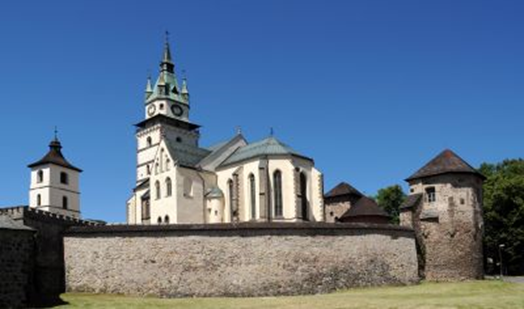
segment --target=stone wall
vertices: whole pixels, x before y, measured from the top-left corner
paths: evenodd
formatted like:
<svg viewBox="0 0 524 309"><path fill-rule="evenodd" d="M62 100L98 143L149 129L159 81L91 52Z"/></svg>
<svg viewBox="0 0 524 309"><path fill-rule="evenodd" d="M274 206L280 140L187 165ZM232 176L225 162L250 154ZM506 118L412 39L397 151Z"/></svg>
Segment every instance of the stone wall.
<svg viewBox="0 0 524 309"><path fill-rule="evenodd" d="M0 208L0 216L7 216L19 223L32 228L36 231L31 248L34 252L31 262L34 268L33 278L26 290L28 291L28 303L37 306L57 304L61 302L59 295L65 291L65 278L63 244L63 234L65 230L72 226L85 225L93 225L97 223L35 209L27 206L18 206L20 207Z"/></svg>
<svg viewBox="0 0 524 309"><path fill-rule="evenodd" d="M422 193L423 197L417 206L412 209L404 210L401 215L401 225L414 228L418 242L422 261L421 276L430 281L449 281L483 279L483 249L482 245L483 233L482 192L482 179L476 175L466 174L449 174L430 177L410 183L411 188L413 193ZM428 187L435 188L435 201L429 202L425 191Z"/></svg>
<svg viewBox="0 0 524 309"><path fill-rule="evenodd" d="M12 230L0 229L0 308L16 308L25 306L28 302L28 295L31 281L33 277L33 268L32 266L34 254L33 241L34 231L28 230Z"/></svg>
<svg viewBox="0 0 524 309"><path fill-rule="evenodd" d="M112 293L146 296L151 295L163 297L214 296L257 296L323 293L350 287L392 284L412 284L418 281L416 252L414 234L411 229L386 225L358 224L296 223L290 224L266 223L246 224L138 226L75 227L70 229L64 239L67 290L71 292Z"/></svg>

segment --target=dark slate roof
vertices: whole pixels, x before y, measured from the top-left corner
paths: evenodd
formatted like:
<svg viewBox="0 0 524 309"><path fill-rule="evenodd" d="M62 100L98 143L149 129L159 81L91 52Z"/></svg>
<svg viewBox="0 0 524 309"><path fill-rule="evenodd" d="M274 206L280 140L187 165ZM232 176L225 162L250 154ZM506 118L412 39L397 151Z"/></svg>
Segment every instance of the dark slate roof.
<svg viewBox="0 0 524 309"><path fill-rule="evenodd" d="M28 165L31 168L47 164L54 164L81 172L82 170L74 166L67 161L64 157L61 151L62 146L60 142L55 138L49 145L50 150L43 158L38 161Z"/></svg>
<svg viewBox="0 0 524 309"><path fill-rule="evenodd" d="M10 230L29 231L33 231L35 230L19 222L12 219L8 216L0 215L0 230L4 229L5 230Z"/></svg>
<svg viewBox="0 0 524 309"><path fill-rule="evenodd" d="M166 142L167 148L170 153L172 158L178 162L178 164L189 167L195 167L200 161L211 153L209 150L201 148L196 147L192 147L175 141L170 140L166 138L165 140Z"/></svg>
<svg viewBox="0 0 524 309"><path fill-rule="evenodd" d="M358 200L352 207L341 216L341 220L343 218L363 216L375 216L390 217L387 212L382 209L373 199L364 196Z"/></svg>
<svg viewBox="0 0 524 309"><path fill-rule="evenodd" d="M134 125L137 127L142 128L143 128L152 126L158 123L163 123L175 126L176 127L184 129L193 130L200 128L200 126L196 124L169 117L165 115L161 114L157 114L157 115L142 121Z"/></svg>
<svg viewBox="0 0 524 309"><path fill-rule="evenodd" d="M228 158L220 166L224 166L233 164L247 160L258 157L277 155L290 155L300 157L312 161L312 159L306 157L300 154L287 145L281 142L271 135L270 137L254 143L245 146L238 149Z"/></svg>
<svg viewBox="0 0 524 309"><path fill-rule="evenodd" d="M478 175L479 177L486 178L461 158L452 151L448 149L442 152L423 167L416 172L405 180L408 181L433 176L450 173L469 173Z"/></svg>
<svg viewBox="0 0 524 309"><path fill-rule="evenodd" d="M419 202L422 197L422 193L416 193L418 194L413 194L408 196L404 203L400 206L400 209L407 209L415 207Z"/></svg>
<svg viewBox="0 0 524 309"><path fill-rule="evenodd" d="M359 192L359 191L349 184L345 182L341 182L327 193L326 193L324 197L326 198L330 198L335 197L346 195L352 195L363 196L363 194Z"/></svg>

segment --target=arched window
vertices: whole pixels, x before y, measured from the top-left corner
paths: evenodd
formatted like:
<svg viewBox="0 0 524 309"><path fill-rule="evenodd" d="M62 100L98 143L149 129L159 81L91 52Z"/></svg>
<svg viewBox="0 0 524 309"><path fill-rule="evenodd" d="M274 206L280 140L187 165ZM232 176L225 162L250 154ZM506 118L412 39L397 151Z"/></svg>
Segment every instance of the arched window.
<svg viewBox="0 0 524 309"><path fill-rule="evenodd" d="M167 214L164 219L164 223L169 224L170 222L169 221L169 217Z"/></svg>
<svg viewBox="0 0 524 309"><path fill-rule="evenodd" d="M151 137L147 137L146 141L147 147L151 147L152 145L152 139Z"/></svg>
<svg viewBox="0 0 524 309"><path fill-rule="evenodd" d="M274 195L274 213L275 217L282 217L283 215L283 209L282 188L282 173L278 170L276 171L275 171L273 175Z"/></svg>
<svg viewBox="0 0 524 309"><path fill-rule="evenodd" d="M63 184L68 184L69 182L68 178L68 174L64 172L61 172L60 175L60 183Z"/></svg>
<svg viewBox="0 0 524 309"><path fill-rule="evenodd" d="M168 177L165 182L166 186L166 196L168 196L168 197L172 195L172 182L170 178Z"/></svg>
<svg viewBox="0 0 524 309"><path fill-rule="evenodd" d="M251 219L256 219L256 187L255 176L252 174L251 173L249 177L250 189L250 193L251 215Z"/></svg>
<svg viewBox="0 0 524 309"><path fill-rule="evenodd" d="M155 164L155 174L158 174L159 172L159 164L157 161Z"/></svg>
<svg viewBox="0 0 524 309"><path fill-rule="evenodd" d="M161 190L159 181L156 181L155 184L156 199L160 199L161 197Z"/></svg>
<svg viewBox="0 0 524 309"><path fill-rule="evenodd" d="M160 224L162 223L162 218L159 216L157 220L157 223Z"/></svg>
<svg viewBox="0 0 524 309"><path fill-rule="evenodd" d="M62 201L62 208L64 209L68 209L68 198L65 196L63 196Z"/></svg>
<svg viewBox="0 0 524 309"><path fill-rule="evenodd" d="M307 177L304 172L300 172L300 185L301 205L301 216L303 220L309 220L309 211L308 206L309 202L307 196Z"/></svg>
<svg viewBox="0 0 524 309"><path fill-rule="evenodd" d="M166 170L169 171L170 169L170 165L171 163L169 158L167 158L166 161Z"/></svg>
<svg viewBox="0 0 524 309"><path fill-rule="evenodd" d="M41 170L40 169L37 173L37 183L39 183L43 182L43 171Z"/></svg>
<svg viewBox="0 0 524 309"><path fill-rule="evenodd" d="M164 167L164 161L163 163L164 157L164 149L161 149L160 154L159 160L160 162L160 171L163 172L165 168Z"/></svg>
<svg viewBox="0 0 524 309"><path fill-rule="evenodd" d="M147 175L150 175L151 174L151 170L150 165L147 165L146 167L147 171Z"/></svg>
<svg viewBox="0 0 524 309"><path fill-rule="evenodd" d="M231 216L231 220L233 220L234 214L234 186L233 181L234 180L230 179L228 181L228 201L230 209Z"/></svg>
<svg viewBox="0 0 524 309"><path fill-rule="evenodd" d="M39 194L37 194L36 201L37 206L41 206L41 195Z"/></svg>

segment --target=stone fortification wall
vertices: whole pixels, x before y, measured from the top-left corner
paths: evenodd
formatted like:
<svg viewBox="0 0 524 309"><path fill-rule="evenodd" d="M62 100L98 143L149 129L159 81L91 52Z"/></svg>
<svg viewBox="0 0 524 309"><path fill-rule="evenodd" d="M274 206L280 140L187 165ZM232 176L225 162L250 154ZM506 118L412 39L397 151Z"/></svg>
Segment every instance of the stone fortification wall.
<svg viewBox="0 0 524 309"><path fill-rule="evenodd" d="M265 223L251 224L240 224L141 226L122 226L76 227L70 229L64 239L67 290L73 292L113 293L137 295L151 295L163 297L212 296L250 296L322 293L350 287L392 284L412 284L418 281L414 232L410 229L396 226L363 224L296 223L292 224Z"/></svg>
<svg viewBox="0 0 524 309"><path fill-rule="evenodd" d="M34 254L33 241L34 231L28 230L12 230L0 229L0 308L16 308L25 306L28 302L28 289L31 285L31 281L33 277L33 262Z"/></svg>
<svg viewBox="0 0 524 309"><path fill-rule="evenodd" d="M35 209L27 206L18 206L20 207L0 208L0 216L7 216L24 225L33 228L36 233L32 241L30 250L34 250L31 261L34 272L32 282L25 288L28 292L28 303L36 306L60 303L59 295L65 291L65 282L64 259L62 234L65 230L72 226L79 225L93 225L97 223Z"/></svg>

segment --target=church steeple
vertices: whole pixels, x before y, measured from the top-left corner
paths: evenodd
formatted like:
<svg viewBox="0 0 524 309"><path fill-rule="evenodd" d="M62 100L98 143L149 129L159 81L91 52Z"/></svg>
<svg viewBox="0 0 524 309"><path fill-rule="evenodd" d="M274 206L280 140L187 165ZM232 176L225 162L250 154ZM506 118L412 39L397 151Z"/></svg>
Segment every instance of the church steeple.
<svg viewBox="0 0 524 309"><path fill-rule="evenodd" d="M169 32L166 31L165 38L165 43L162 60L160 65L161 69L161 72L165 72L174 73L174 64L172 61L170 48L169 39Z"/></svg>

